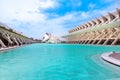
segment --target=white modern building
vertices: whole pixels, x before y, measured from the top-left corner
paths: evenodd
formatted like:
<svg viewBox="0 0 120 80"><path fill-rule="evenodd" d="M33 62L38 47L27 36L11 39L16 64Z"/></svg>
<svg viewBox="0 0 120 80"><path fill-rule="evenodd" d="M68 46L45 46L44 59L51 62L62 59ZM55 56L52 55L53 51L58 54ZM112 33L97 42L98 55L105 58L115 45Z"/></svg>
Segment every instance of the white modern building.
<svg viewBox="0 0 120 80"><path fill-rule="evenodd" d="M60 39L58 37L54 36L49 33L46 33L43 38L42 42L49 43L60 43Z"/></svg>

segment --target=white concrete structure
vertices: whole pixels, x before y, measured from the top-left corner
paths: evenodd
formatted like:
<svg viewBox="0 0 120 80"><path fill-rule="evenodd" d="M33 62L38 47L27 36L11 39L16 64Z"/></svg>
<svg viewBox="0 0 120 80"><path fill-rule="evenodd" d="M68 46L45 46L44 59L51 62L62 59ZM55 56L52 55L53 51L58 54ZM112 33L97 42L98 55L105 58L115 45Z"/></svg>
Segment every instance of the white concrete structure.
<svg viewBox="0 0 120 80"><path fill-rule="evenodd" d="M44 35L44 36L42 41L45 42L46 42L50 39L51 35L47 33Z"/></svg>
<svg viewBox="0 0 120 80"><path fill-rule="evenodd" d="M69 29L69 34L65 36L62 37L66 39L68 43L84 44L90 44L105 45L120 45L120 9L117 8L115 12L109 13L107 15L99 17L99 18L94 19L90 21L80 25L70 30Z"/></svg>
<svg viewBox="0 0 120 80"><path fill-rule="evenodd" d="M36 42L34 40L23 35L13 31L12 29L8 28L8 25L6 29L6 25L0 24L0 50L6 49L10 47L21 46L21 45L30 44Z"/></svg>
<svg viewBox="0 0 120 80"><path fill-rule="evenodd" d="M49 33L46 33L43 38L42 42L49 43L59 43L60 41L58 37L54 36Z"/></svg>

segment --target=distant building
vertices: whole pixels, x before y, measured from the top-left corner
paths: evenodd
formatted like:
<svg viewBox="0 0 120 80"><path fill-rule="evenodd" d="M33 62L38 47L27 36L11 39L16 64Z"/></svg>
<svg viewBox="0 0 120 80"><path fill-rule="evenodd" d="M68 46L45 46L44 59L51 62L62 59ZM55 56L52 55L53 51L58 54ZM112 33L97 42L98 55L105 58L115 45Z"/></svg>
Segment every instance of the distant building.
<svg viewBox="0 0 120 80"><path fill-rule="evenodd" d="M60 39L58 37L54 36L49 33L46 33L43 38L42 42L47 43L59 43L60 41Z"/></svg>

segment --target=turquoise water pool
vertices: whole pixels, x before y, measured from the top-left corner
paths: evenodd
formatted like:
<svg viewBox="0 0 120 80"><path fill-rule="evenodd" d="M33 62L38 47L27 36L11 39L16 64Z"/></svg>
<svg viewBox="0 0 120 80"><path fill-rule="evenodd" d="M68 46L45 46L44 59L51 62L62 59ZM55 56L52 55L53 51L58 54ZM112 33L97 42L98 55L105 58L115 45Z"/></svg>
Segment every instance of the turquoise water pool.
<svg viewBox="0 0 120 80"><path fill-rule="evenodd" d="M4 52L0 52L0 80L120 80L120 71L119 67L114 66L101 60L99 56L100 56L101 53L112 51L120 51L120 47L118 46L114 47L110 46L100 46L82 45L63 44L31 44L33 45L29 45L10 50Z"/></svg>

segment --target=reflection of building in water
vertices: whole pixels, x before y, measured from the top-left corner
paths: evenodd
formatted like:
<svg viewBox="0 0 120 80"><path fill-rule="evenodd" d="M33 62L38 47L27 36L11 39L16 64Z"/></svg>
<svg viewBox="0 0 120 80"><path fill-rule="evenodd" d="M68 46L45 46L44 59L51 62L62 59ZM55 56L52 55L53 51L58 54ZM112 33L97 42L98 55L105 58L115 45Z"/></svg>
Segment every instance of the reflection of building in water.
<svg viewBox="0 0 120 80"><path fill-rule="evenodd" d="M44 36L42 41L46 43L59 43L60 41L58 37L54 36L49 33L46 33Z"/></svg>

